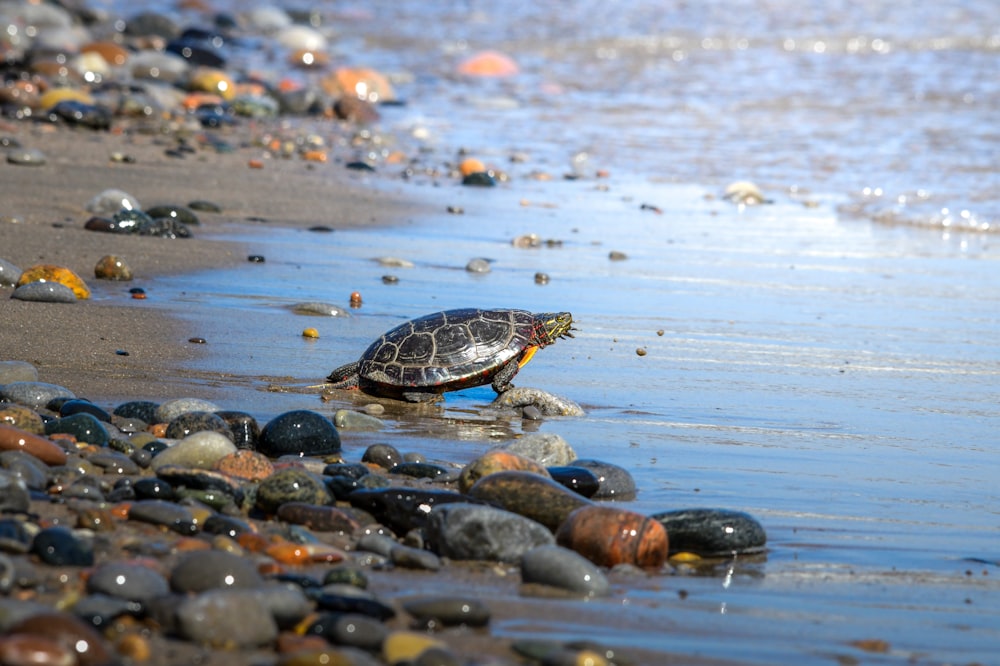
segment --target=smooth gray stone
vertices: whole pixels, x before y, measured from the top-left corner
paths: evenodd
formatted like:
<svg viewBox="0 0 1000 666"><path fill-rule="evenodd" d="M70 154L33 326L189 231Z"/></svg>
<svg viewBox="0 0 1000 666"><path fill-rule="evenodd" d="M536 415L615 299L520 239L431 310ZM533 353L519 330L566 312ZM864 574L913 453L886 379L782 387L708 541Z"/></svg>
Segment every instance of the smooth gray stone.
<svg viewBox="0 0 1000 666"><path fill-rule="evenodd" d="M21 301L56 303L75 303L77 298L73 290L66 286L55 282L30 282L16 288L10 297Z"/></svg>
<svg viewBox="0 0 1000 666"><path fill-rule="evenodd" d="M623 467L602 461L587 459L579 459L569 463L570 466L582 467L591 471L597 478L600 484L598 490L591 498L595 500L611 500L628 501L636 498L637 492L637 487L631 474Z"/></svg>
<svg viewBox="0 0 1000 666"><path fill-rule="evenodd" d="M33 382L38 381L38 371L33 365L27 362L14 360L8 361L0 361L0 385L22 381ZM2 286L2 265L0 265L0 286Z"/></svg>
<svg viewBox="0 0 1000 666"><path fill-rule="evenodd" d="M4 259L0 258L0 287L12 287L16 285L22 274L22 270L12 263Z"/></svg>
<svg viewBox="0 0 1000 666"><path fill-rule="evenodd" d="M121 599L140 602L146 602L154 598L169 594L170 590L168 582L161 574L146 566L121 562L109 562L95 568L87 580L87 589L90 594L98 593Z"/></svg>
<svg viewBox="0 0 1000 666"><path fill-rule="evenodd" d="M428 516L426 529L428 545L439 555L458 560L479 560L517 563L525 551L537 546L554 544L554 536L546 527L539 523L514 513L483 505L460 503L450 503L436 506Z"/></svg>
<svg viewBox="0 0 1000 666"><path fill-rule="evenodd" d="M540 584L590 596L603 596L609 592L609 583L601 569L581 555L572 550L558 546L542 546L525 552L521 560L521 573L523 582Z"/></svg>
<svg viewBox="0 0 1000 666"><path fill-rule="evenodd" d="M28 407L35 410L43 408L55 398L75 398L76 396L67 388L53 384L42 382L19 381L21 382L13 382L0 386L0 399Z"/></svg>

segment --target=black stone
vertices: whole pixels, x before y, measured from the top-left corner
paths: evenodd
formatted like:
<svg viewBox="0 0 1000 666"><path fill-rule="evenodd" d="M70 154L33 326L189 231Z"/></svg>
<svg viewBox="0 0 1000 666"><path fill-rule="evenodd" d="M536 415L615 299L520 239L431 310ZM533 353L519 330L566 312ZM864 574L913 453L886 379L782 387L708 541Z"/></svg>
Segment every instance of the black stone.
<svg viewBox="0 0 1000 666"><path fill-rule="evenodd" d="M220 416L212 412L196 411L182 414L173 419L167 426L165 437L172 439L182 439L193 433L207 431L220 433L232 441L234 440L234 435L227 422Z"/></svg>
<svg viewBox="0 0 1000 666"><path fill-rule="evenodd" d="M229 427L233 441L237 448L256 450L260 435L260 428L255 418L251 415L244 412L227 410L215 413L224 420Z"/></svg>
<svg viewBox="0 0 1000 666"><path fill-rule="evenodd" d="M703 556L731 556L735 554L747 554L764 551L766 543L766 533L762 525L754 518L747 513L724 509L696 508L658 513L650 516L665 526L669 539L669 550L671 554L679 552L690 552Z"/></svg>
<svg viewBox="0 0 1000 666"><path fill-rule="evenodd" d="M40 530L33 539L31 551L47 564L57 566L92 566L94 562L94 554L91 546L79 539L66 527L57 526Z"/></svg>
<svg viewBox="0 0 1000 666"><path fill-rule="evenodd" d="M102 422L111 423L111 418L107 411L96 405L88 401L79 399L71 399L64 402L61 406L59 412L61 417L69 416L80 413L86 413L90 414Z"/></svg>
<svg viewBox="0 0 1000 666"><path fill-rule="evenodd" d="M460 502L464 503L477 502L457 492L441 490L431 490L401 487L364 489L353 492L348 498L353 507L362 509L370 513L381 523L389 527L397 534L405 534L411 530L423 527L432 508L444 504Z"/></svg>
<svg viewBox="0 0 1000 666"><path fill-rule="evenodd" d="M546 468L553 480L567 488L587 498L593 497L599 489L600 483L596 475L584 467L556 466Z"/></svg>
<svg viewBox="0 0 1000 666"><path fill-rule="evenodd" d="M271 457L279 457L284 455L323 456L339 454L341 450L340 436L330 419L316 412L308 410L293 410L279 415L266 424L261 433L258 447L258 451Z"/></svg>

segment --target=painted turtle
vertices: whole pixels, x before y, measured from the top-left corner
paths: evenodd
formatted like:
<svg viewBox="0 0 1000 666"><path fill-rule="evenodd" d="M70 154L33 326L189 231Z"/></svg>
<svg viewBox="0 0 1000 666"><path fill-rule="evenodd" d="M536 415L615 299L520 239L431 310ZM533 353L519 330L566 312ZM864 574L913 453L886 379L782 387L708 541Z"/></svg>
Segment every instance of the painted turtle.
<svg viewBox="0 0 1000 666"><path fill-rule="evenodd" d="M511 387L511 381L521 367L529 361L538 349L552 344L560 337L571 337L572 317L570 313L535 313L512 309L481 310L468 308L434 313L407 322L385 333L366 350L358 361L337 368L328 377L332 389L360 389L366 393L416 402L432 401L445 392L490 384L499 395Z"/></svg>

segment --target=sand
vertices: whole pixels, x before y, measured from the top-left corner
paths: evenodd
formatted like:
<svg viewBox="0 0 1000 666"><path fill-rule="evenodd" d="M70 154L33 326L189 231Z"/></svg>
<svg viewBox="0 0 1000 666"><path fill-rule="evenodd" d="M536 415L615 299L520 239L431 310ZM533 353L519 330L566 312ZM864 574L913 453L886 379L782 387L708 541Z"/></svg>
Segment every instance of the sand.
<svg viewBox="0 0 1000 666"><path fill-rule="evenodd" d="M223 229L239 231L239 223L303 228L321 225L336 229L360 225L393 224L403 220L419 205L391 189L391 179L381 179L375 188L370 175L344 168L349 154L325 163L271 157L257 143L271 132L260 125L245 125L214 134L236 148L231 153L200 146L196 135L187 141L198 149L184 158L168 157L165 151L178 145L176 136L153 136L126 131L96 132L42 124L18 123L0 125L0 136L16 139L22 147L40 149L48 158L43 166L24 166L0 162L0 257L23 269L42 262L67 267L79 274L94 292L92 298L71 304L31 303L10 299L11 288L0 289L0 360L25 360L37 366L40 380L65 386L93 400L124 395L153 400L200 393L206 389L185 384L186 364L208 351L204 345L185 342L195 334L172 316L170 307L150 307L147 301L132 299L127 290L157 276L246 263L249 252L237 242L205 239ZM194 200L209 200L222 208L222 213L199 213L201 226L193 228L193 239L165 239L85 231L84 225L91 216L85 206L95 195L112 187L134 195L144 208L159 204L185 205ZM103 255L120 255L135 272L132 282L111 282L94 278L94 266ZM134 162L113 161L114 154L130 155ZM264 168L250 168L250 160L261 160ZM331 123L330 133L341 131Z"/></svg>

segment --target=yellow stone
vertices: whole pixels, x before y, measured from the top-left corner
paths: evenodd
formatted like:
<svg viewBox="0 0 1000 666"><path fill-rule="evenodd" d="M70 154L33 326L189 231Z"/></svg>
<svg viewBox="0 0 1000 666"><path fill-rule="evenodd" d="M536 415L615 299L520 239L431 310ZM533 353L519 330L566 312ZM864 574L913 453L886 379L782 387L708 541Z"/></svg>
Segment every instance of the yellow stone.
<svg viewBox="0 0 1000 666"><path fill-rule="evenodd" d="M313 339L317 339L320 337L317 329L312 327L308 327L302 331L302 336L306 338Z"/></svg>
<svg viewBox="0 0 1000 666"><path fill-rule="evenodd" d="M401 631L390 634L385 640L382 647L383 659L391 665L415 661L417 657L429 649L434 648L448 649L444 643L421 633L405 631Z"/></svg>
<svg viewBox="0 0 1000 666"><path fill-rule="evenodd" d="M231 78L223 71L211 68L200 68L191 73L188 86L189 90L217 94L226 101L232 101L236 95L235 84Z"/></svg>
<svg viewBox="0 0 1000 666"><path fill-rule="evenodd" d="M90 290L81 278L71 270L67 268L48 264L41 264L30 267L23 272L17 284L19 286L35 282L53 282L61 284L71 289L79 300L88 299L90 295Z"/></svg>
<svg viewBox="0 0 1000 666"><path fill-rule="evenodd" d="M64 87L58 87L49 90L39 98L38 106L42 109L49 109L61 102L68 101L73 101L88 104L93 104L94 100L89 93L83 90L79 89Z"/></svg>
<svg viewBox="0 0 1000 666"><path fill-rule="evenodd" d="M687 563L699 561L702 559L699 555L689 552L678 552L670 556L670 562Z"/></svg>

